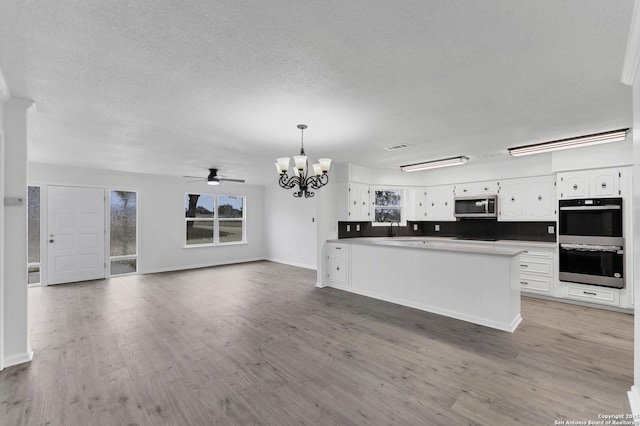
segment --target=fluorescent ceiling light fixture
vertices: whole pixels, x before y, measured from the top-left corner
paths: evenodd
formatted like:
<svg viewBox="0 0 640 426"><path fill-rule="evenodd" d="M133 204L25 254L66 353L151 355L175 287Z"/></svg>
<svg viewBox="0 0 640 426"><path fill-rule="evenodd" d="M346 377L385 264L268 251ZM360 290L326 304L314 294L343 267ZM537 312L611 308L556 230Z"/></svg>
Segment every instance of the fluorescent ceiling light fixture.
<svg viewBox="0 0 640 426"><path fill-rule="evenodd" d="M406 165L400 167L402 171L409 172L424 170L443 167L453 166L466 164L469 160L468 157L462 156L450 158L445 159Z"/></svg>
<svg viewBox="0 0 640 426"><path fill-rule="evenodd" d="M521 156L548 152L607 143L623 141L626 139L626 134L629 128L577 137L564 139L512 148L507 151L513 156Z"/></svg>

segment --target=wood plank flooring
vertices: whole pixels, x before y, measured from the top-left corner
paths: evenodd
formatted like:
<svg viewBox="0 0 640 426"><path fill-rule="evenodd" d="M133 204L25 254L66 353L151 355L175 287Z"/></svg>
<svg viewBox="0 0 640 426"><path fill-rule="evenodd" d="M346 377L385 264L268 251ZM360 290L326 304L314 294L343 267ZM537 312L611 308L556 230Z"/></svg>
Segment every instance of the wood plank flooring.
<svg viewBox="0 0 640 426"><path fill-rule="evenodd" d="M524 320L514 334L503 332L331 289L314 289L316 272L266 261L186 271L123 277L107 280L29 289L31 341L35 354L34 361L0 371L0 425L203 425L224 424L253 425L553 425L555 420L598 420L598 414L630 413L626 394L633 382L633 319L631 315L523 297L522 312Z"/></svg>

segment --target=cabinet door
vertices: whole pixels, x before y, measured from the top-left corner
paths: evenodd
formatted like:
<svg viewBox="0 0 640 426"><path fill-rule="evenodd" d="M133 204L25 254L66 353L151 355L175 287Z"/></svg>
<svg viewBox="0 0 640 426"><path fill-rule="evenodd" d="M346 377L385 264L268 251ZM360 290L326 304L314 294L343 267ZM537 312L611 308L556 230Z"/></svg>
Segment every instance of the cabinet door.
<svg viewBox="0 0 640 426"><path fill-rule="evenodd" d="M415 220L427 220L427 188L418 188L415 192Z"/></svg>
<svg viewBox="0 0 640 426"><path fill-rule="evenodd" d="M613 197L619 195L619 175L617 169L606 169L604 170L592 171L590 182L591 196L598 197Z"/></svg>
<svg viewBox="0 0 640 426"><path fill-rule="evenodd" d="M357 213L358 219L356 220L365 221L369 221L371 216L370 195L370 189L368 185L359 184L357 193L358 195L357 201L358 205Z"/></svg>
<svg viewBox="0 0 640 426"><path fill-rule="evenodd" d="M369 189L369 186L364 184L356 183L348 183L348 190L347 202L348 206L348 221L370 221Z"/></svg>
<svg viewBox="0 0 640 426"><path fill-rule="evenodd" d="M587 172L578 172L576 173L567 173L560 175L560 198L582 198L587 197L589 193L588 188L588 183L589 181Z"/></svg>
<svg viewBox="0 0 640 426"><path fill-rule="evenodd" d="M499 214L500 221L514 221L523 220L525 217L525 202L528 197L527 185L525 183L517 181L519 182L503 182L500 191L499 201L500 205Z"/></svg>
<svg viewBox="0 0 640 426"><path fill-rule="evenodd" d="M327 261L326 266L327 270L326 272L328 281L332 282L336 284L345 286L349 285L349 276L348 272L349 264L349 247L343 244L327 244Z"/></svg>
<svg viewBox="0 0 640 426"><path fill-rule="evenodd" d="M455 196L465 196L497 194L498 192L498 181L485 181L479 182L466 184L456 185L454 189Z"/></svg>
<svg viewBox="0 0 640 426"><path fill-rule="evenodd" d="M440 218L443 220L455 220L454 213L454 197L453 188L450 186L444 186L440 191Z"/></svg>
<svg viewBox="0 0 640 426"><path fill-rule="evenodd" d="M449 185L442 186L427 188L426 205L427 220L455 220L453 213L453 187Z"/></svg>
<svg viewBox="0 0 640 426"><path fill-rule="evenodd" d="M531 220L547 220L552 221L556 219L556 211L555 182L553 176L549 178L541 180L535 180L530 183L528 190L528 198L527 203L528 211L528 215Z"/></svg>

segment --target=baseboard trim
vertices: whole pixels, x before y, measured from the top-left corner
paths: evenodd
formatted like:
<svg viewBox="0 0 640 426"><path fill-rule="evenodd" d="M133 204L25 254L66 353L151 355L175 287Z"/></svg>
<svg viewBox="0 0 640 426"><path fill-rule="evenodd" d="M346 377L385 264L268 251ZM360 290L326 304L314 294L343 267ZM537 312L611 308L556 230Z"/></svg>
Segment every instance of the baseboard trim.
<svg viewBox="0 0 640 426"><path fill-rule="evenodd" d="M281 259L273 258L266 258L265 260L288 265L290 266L299 267L312 270L318 270L315 266L304 264L296 262L293 262Z"/></svg>
<svg viewBox="0 0 640 426"><path fill-rule="evenodd" d="M5 368L21 364L32 361L34 353L31 349L29 351L22 353L9 356L5 357Z"/></svg>
<svg viewBox="0 0 640 426"><path fill-rule="evenodd" d="M640 390L637 386L632 386L630 391L627 392L630 405L632 413L635 419L639 418L640 414Z"/></svg>
<svg viewBox="0 0 640 426"><path fill-rule="evenodd" d="M600 309L623 313L630 314L634 314L634 308L623 308L619 307L587 302L588 301L583 301L565 298L556 297L548 295L522 291L520 296L545 300L549 301L569 304Z"/></svg>
<svg viewBox="0 0 640 426"><path fill-rule="evenodd" d="M195 269L217 266L229 265L233 264L254 262L256 261L269 260L260 256L255 258L249 258L226 261L217 262L202 264L169 267L165 268L148 269L140 272L142 274L147 274L177 271Z"/></svg>

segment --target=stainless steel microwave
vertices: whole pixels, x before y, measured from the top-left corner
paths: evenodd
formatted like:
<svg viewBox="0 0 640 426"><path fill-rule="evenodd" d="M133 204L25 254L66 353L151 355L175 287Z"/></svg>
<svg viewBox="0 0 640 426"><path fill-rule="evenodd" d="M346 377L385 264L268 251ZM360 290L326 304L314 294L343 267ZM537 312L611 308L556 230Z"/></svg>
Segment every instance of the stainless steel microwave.
<svg viewBox="0 0 640 426"><path fill-rule="evenodd" d="M474 196L456 197L454 200L454 216L458 218L497 218L497 195L483 195L481 196Z"/></svg>

